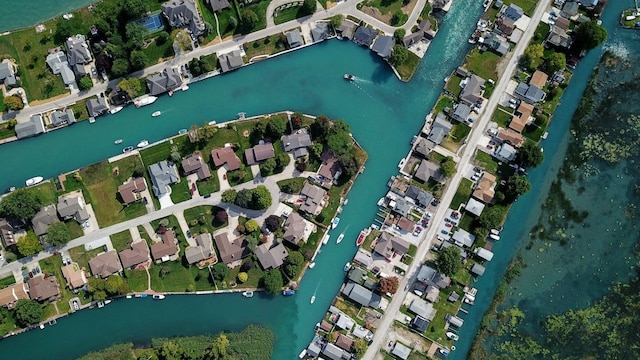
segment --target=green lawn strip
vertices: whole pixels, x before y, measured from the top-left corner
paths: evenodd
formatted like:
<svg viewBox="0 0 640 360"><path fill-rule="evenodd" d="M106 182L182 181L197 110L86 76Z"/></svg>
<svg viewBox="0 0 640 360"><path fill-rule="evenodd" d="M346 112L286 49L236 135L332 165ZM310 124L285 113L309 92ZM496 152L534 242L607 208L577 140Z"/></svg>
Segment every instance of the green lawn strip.
<svg viewBox="0 0 640 360"><path fill-rule="evenodd" d="M277 16L274 17L274 23L277 25L293 20L306 15L302 15L301 7L299 6L297 7L291 7L277 12Z"/></svg>
<svg viewBox="0 0 640 360"><path fill-rule="evenodd" d="M140 153L141 158L145 168L151 165L164 160L168 159L171 153L171 149L172 145L168 142L163 142L148 148L143 149ZM178 138L174 140L174 144L180 139L184 138Z"/></svg>
<svg viewBox="0 0 640 360"><path fill-rule="evenodd" d="M200 58L202 62L203 62L208 65L209 65L209 67L213 69L217 68L218 64L218 61L217 56L214 52L213 54L205 55Z"/></svg>
<svg viewBox="0 0 640 360"><path fill-rule="evenodd" d="M76 221L76 220L72 219L71 220L65 221L65 226L66 225L70 233L71 237L71 239L75 239L84 235L84 232L81 225Z"/></svg>
<svg viewBox="0 0 640 360"><path fill-rule="evenodd" d="M445 89L452 93L454 98L458 98L462 90L462 88L459 83L465 79L460 76L454 73L449 79L445 85Z"/></svg>
<svg viewBox="0 0 640 360"><path fill-rule="evenodd" d="M466 203L470 196L472 191L472 187L473 183L469 179L463 178L460 183L455 195L451 203L450 208L454 209L458 209L461 204Z"/></svg>
<svg viewBox="0 0 640 360"><path fill-rule="evenodd" d="M410 51L407 52L408 56L407 59L398 66L396 68L401 77L401 79L407 81L411 79L421 60L417 55Z"/></svg>
<svg viewBox="0 0 640 360"><path fill-rule="evenodd" d="M435 116L440 113L444 112L445 107L446 108L453 109L454 101L452 98L447 95L442 94L444 95L440 95L439 99L437 101L436 106L435 104L432 114L432 116L435 120Z"/></svg>
<svg viewBox="0 0 640 360"><path fill-rule="evenodd" d="M392 14L400 10L403 6L403 1L399 1L377 0L367 0L362 4L365 6L371 7L379 9L382 14Z"/></svg>
<svg viewBox="0 0 640 360"><path fill-rule="evenodd" d="M151 277L151 286L153 290L161 292L181 292L189 290L190 285L195 288L195 282L188 268L185 268L180 261L169 261L161 264L154 264L148 269Z"/></svg>
<svg viewBox="0 0 640 360"><path fill-rule="evenodd" d="M33 193L37 197L40 199L43 205L47 205L57 203L57 193L53 181L48 181L50 182L45 182L35 186L27 188L29 192Z"/></svg>
<svg viewBox="0 0 640 360"><path fill-rule="evenodd" d="M5 317L1 323L0 321L0 336L3 336L13 331L18 330L18 328L16 324L15 316L15 312L11 311L10 313L9 311L9 316Z"/></svg>
<svg viewBox="0 0 640 360"><path fill-rule="evenodd" d="M13 137L16 136L16 132L13 128L9 129L8 124L9 123L2 123L4 124L0 124L0 140ZM1 102L2 96L0 96L0 113L4 111L2 111L2 106Z"/></svg>
<svg viewBox="0 0 640 360"><path fill-rule="evenodd" d="M180 182L175 184L171 185L171 192L170 197L174 204L186 201L191 199L191 195L190 188L186 177L182 177Z"/></svg>
<svg viewBox="0 0 640 360"><path fill-rule="evenodd" d="M457 124L454 124L452 129L449 135L449 138L454 142L458 144L462 142L467 136L470 132L472 128L468 126L460 123L455 123Z"/></svg>
<svg viewBox="0 0 640 360"><path fill-rule="evenodd" d="M324 236L325 230L318 228L317 231L311 233L309 237L305 243L301 245L299 251L304 255L307 260L311 259L317 247L319 241L321 241L321 236Z"/></svg>
<svg viewBox="0 0 640 360"><path fill-rule="evenodd" d="M81 245L76 247L69 249L69 254L72 260L78 263L79 267L90 273L90 269L88 264L91 259L101 252L103 252L103 248L101 247L92 250L86 251L84 245Z"/></svg>
<svg viewBox="0 0 640 360"><path fill-rule="evenodd" d="M127 230L114 234L110 236L112 244L115 250L119 252L127 248L129 248L130 243L132 240L131 234L129 230Z"/></svg>
<svg viewBox="0 0 640 360"><path fill-rule="evenodd" d="M439 164L443 162L446 158L445 156L441 154L436 151L433 151L429 153L429 160L435 163Z"/></svg>
<svg viewBox="0 0 640 360"><path fill-rule="evenodd" d="M283 187L287 187L287 186L292 189L299 189L301 190L306 180L305 178L290 178L292 179L287 179L276 182L282 191Z"/></svg>
<svg viewBox="0 0 640 360"><path fill-rule="evenodd" d="M5 97L1 96L0 97L0 113L2 113L8 110L8 109L4 103L3 98Z"/></svg>
<svg viewBox="0 0 640 360"><path fill-rule="evenodd" d="M148 278L146 270L124 270L125 277L124 278L128 285L130 291L135 292L142 292L147 290L148 282Z"/></svg>
<svg viewBox="0 0 640 360"><path fill-rule="evenodd" d="M77 121L86 120L89 118L88 110L86 106L86 104L88 100L86 99L80 99L76 101L76 103L71 106L71 108Z"/></svg>
<svg viewBox="0 0 640 360"><path fill-rule="evenodd" d="M477 165L487 171L495 175L498 169L498 164L495 159L488 154L484 152L480 151L478 151L476 155Z"/></svg>
<svg viewBox="0 0 640 360"><path fill-rule="evenodd" d="M440 298L441 300L433 304L434 309L437 311L435 316L424 333L429 339L441 339L441 343L451 345L451 341L446 337L445 322L446 324L445 316L448 314L455 315L460 304L462 297L455 303L446 300L450 293L454 291L461 295L462 295L462 288L459 286L454 284L448 288L440 291Z"/></svg>
<svg viewBox="0 0 640 360"><path fill-rule="evenodd" d="M217 173L213 172L212 177L204 181L198 181L196 182L199 194L203 196L217 192L220 190L220 185Z"/></svg>
<svg viewBox="0 0 640 360"><path fill-rule="evenodd" d="M273 55L286 50L283 40L280 35L271 35L264 38L245 44L245 61L249 61L254 57L261 55Z"/></svg>
<svg viewBox="0 0 640 360"><path fill-rule="evenodd" d="M5 288L16 283L15 278L13 274L8 275L8 276L1 279L0 280L0 289Z"/></svg>
<svg viewBox="0 0 640 360"><path fill-rule="evenodd" d="M70 311L69 299L78 296L72 292L67 288L65 279L62 273L61 266L62 268L62 257L55 255L46 258L40 261L39 264L43 274L47 274L55 276L60 288L60 298L56 300L58 309L62 314Z"/></svg>
<svg viewBox="0 0 640 360"><path fill-rule="evenodd" d="M138 225L137 229L142 239L144 239L147 243L149 245L153 244L153 242L150 236L142 225Z"/></svg>
<svg viewBox="0 0 640 360"><path fill-rule="evenodd" d="M362 248L368 251L372 249L371 245L372 245L373 242L382 232L378 230L372 230L367 236L364 241L362 245Z"/></svg>
<svg viewBox="0 0 640 360"><path fill-rule="evenodd" d="M175 55L173 47L173 42L169 40L163 44L159 45L154 41L147 46L142 48L142 52L146 55L146 66L151 66L156 64L169 58L171 58Z"/></svg>
<svg viewBox="0 0 640 360"><path fill-rule="evenodd" d="M541 138L547 127L548 123L546 121L538 125L534 123L527 125L524 129L522 133L522 135L530 139L535 142L539 142Z"/></svg>
<svg viewBox="0 0 640 360"><path fill-rule="evenodd" d="M544 103L540 107L545 113L549 114L553 114L560 103L564 89L561 87L557 87L555 91L555 96L551 95L554 90L549 91L546 98Z"/></svg>
<svg viewBox="0 0 640 360"><path fill-rule="evenodd" d="M463 214L461 219L458 225L458 227L467 231L470 232L474 229L472 225L474 218L468 215Z"/></svg>
<svg viewBox="0 0 640 360"><path fill-rule="evenodd" d="M497 123L500 127L507 128L513 116L511 112L507 112L511 109L510 108L499 106L494 112L492 120Z"/></svg>
<svg viewBox="0 0 640 360"><path fill-rule="evenodd" d="M316 221L326 226L328 226L337 212L337 210L340 205L340 201L341 195L345 185L340 185L338 186L333 186L329 191L330 197L328 201L323 209L319 215L315 217Z"/></svg>
<svg viewBox="0 0 640 360"><path fill-rule="evenodd" d="M184 210L183 214L193 235L204 233L213 233L218 229L226 227L229 223L219 224L214 224L214 219L215 215L221 208L214 206L199 206Z"/></svg>
<svg viewBox="0 0 640 360"><path fill-rule="evenodd" d="M414 245L410 245L410 247L407 253L408 256L414 257L416 255L417 251L417 246Z"/></svg>
<svg viewBox="0 0 640 360"><path fill-rule="evenodd" d="M238 283L238 287L251 288L257 288L260 280L264 273L259 264L255 256L244 259L245 262L249 260L252 261L252 265L251 269L247 272L248 276L248 280L244 283L240 284L237 279L241 266L238 266L230 270L228 274L225 278L224 283L217 282L218 288L223 289L229 288L229 284L234 282Z"/></svg>
<svg viewBox="0 0 640 360"><path fill-rule="evenodd" d="M464 67L470 71L485 79L497 79L496 67L501 58L499 54L489 51L480 52L476 47L467 57Z"/></svg>

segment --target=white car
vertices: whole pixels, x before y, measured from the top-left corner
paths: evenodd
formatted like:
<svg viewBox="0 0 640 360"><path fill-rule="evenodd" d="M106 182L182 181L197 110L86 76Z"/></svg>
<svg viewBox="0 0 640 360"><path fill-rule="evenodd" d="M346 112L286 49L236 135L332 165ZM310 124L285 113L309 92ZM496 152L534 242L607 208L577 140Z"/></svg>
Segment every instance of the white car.
<svg viewBox="0 0 640 360"><path fill-rule="evenodd" d="M0 251L0 262L3 262L4 260L2 253Z"/></svg>

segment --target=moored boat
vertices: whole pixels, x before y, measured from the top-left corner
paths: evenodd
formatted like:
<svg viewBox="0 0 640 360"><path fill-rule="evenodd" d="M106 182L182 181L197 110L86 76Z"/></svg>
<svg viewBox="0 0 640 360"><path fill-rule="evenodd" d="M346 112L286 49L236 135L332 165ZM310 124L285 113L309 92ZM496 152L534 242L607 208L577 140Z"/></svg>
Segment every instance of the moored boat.
<svg viewBox="0 0 640 360"><path fill-rule="evenodd" d="M295 294L295 290L289 289L285 289L287 290L283 290L282 294L284 295L282 296L291 296Z"/></svg>
<svg viewBox="0 0 640 360"><path fill-rule="evenodd" d="M40 176L36 176L26 180L25 182L26 186L32 186L36 185L40 183L44 180L44 178Z"/></svg>
<svg viewBox="0 0 640 360"><path fill-rule="evenodd" d="M452 332L447 332L446 335L448 338L454 341L455 341L459 340L459 336L456 334Z"/></svg>
<svg viewBox="0 0 640 360"><path fill-rule="evenodd" d="M153 104L158 98L154 96L148 96L139 100L134 101L134 103L136 107L140 107L148 105Z"/></svg>
<svg viewBox="0 0 640 360"><path fill-rule="evenodd" d="M126 153L131 151L135 149L134 148L133 146L128 146L123 149L123 153Z"/></svg>
<svg viewBox="0 0 640 360"><path fill-rule="evenodd" d="M310 262L312 263L309 263L308 267L310 268L308 269L313 269L315 266L315 262Z"/></svg>
<svg viewBox="0 0 640 360"><path fill-rule="evenodd" d="M185 91L189 90L189 86L187 84L183 84L180 89L183 91Z"/></svg>
<svg viewBox="0 0 640 360"><path fill-rule="evenodd" d="M344 233L341 233L338 237L336 241L337 244L340 244L344 237Z"/></svg>
<svg viewBox="0 0 640 360"><path fill-rule="evenodd" d="M123 141L123 139L118 139L114 141L114 144L121 144Z"/></svg>
<svg viewBox="0 0 640 360"><path fill-rule="evenodd" d="M154 296L153 294L153 299L156 300L161 300L165 299L165 295L159 294L155 294Z"/></svg>
<svg viewBox="0 0 640 360"><path fill-rule="evenodd" d="M368 233L366 229L365 229L361 231L356 241L356 245L358 246L362 245L362 244L366 238L367 234Z"/></svg>
<svg viewBox="0 0 640 360"><path fill-rule="evenodd" d="M492 229L491 228L490 233L495 235L499 235L500 231L496 229Z"/></svg>
<svg viewBox="0 0 640 360"><path fill-rule="evenodd" d="M322 244L325 245L328 243L330 236L329 234L325 234L325 236L323 238Z"/></svg>
<svg viewBox="0 0 640 360"><path fill-rule="evenodd" d="M494 240L496 241L500 240L500 237L498 235L494 234L490 234L489 237Z"/></svg>
<svg viewBox="0 0 640 360"><path fill-rule="evenodd" d="M161 115L162 114L161 111L156 111L152 113L152 117L157 117Z"/></svg>
<svg viewBox="0 0 640 360"><path fill-rule="evenodd" d="M178 132L179 136L180 135L187 133L189 131L186 129L180 129Z"/></svg>
<svg viewBox="0 0 640 360"><path fill-rule="evenodd" d="M355 80L356 78L355 76L347 73L344 74L344 79L347 80L351 82Z"/></svg>
<svg viewBox="0 0 640 360"><path fill-rule="evenodd" d="M340 218L339 217L335 217L332 221L331 225L331 229L335 229L338 225L340 221Z"/></svg>
<svg viewBox="0 0 640 360"><path fill-rule="evenodd" d="M247 297L245 298L250 298L254 296L254 292L252 291L244 291L243 293L242 291L242 296Z"/></svg>
<svg viewBox="0 0 640 360"><path fill-rule="evenodd" d="M106 305L110 304L112 301L113 300L105 300L104 303Z"/></svg>
<svg viewBox="0 0 640 360"><path fill-rule="evenodd" d="M111 109L110 112L111 114L115 114L122 110L123 108L123 106L118 106L116 107Z"/></svg>
<svg viewBox="0 0 640 360"><path fill-rule="evenodd" d="M149 144L150 143L146 140L143 140L137 144L138 149L139 148L142 148L148 146Z"/></svg>
<svg viewBox="0 0 640 360"><path fill-rule="evenodd" d="M345 272L349 270L351 267L351 266L350 262L347 262L344 267L343 269Z"/></svg>

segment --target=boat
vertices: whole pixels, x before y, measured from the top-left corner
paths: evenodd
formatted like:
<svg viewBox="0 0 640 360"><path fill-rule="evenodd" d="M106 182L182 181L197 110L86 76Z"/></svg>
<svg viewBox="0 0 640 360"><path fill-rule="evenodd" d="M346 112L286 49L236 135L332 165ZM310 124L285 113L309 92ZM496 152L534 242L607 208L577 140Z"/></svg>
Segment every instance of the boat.
<svg viewBox="0 0 640 360"><path fill-rule="evenodd" d="M89 120L88 118L89 123L95 123L96 120L95 117L89 117Z"/></svg>
<svg viewBox="0 0 640 360"><path fill-rule="evenodd" d="M26 186L32 186L36 185L40 183L44 180L44 178L40 176L36 176L26 180L25 182Z"/></svg>
<svg viewBox="0 0 640 360"><path fill-rule="evenodd" d="M187 133L189 131L186 129L180 129L178 132L179 136L180 135Z"/></svg>
<svg viewBox="0 0 640 360"><path fill-rule="evenodd" d="M110 304L112 301L113 300L105 300L104 303L106 305Z"/></svg>
<svg viewBox="0 0 640 360"><path fill-rule="evenodd" d="M148 96L139 100L134 101L134 103L136 107L140 107L148 105L153 104L158 98L154 96Z"/></svg>
<svg viewBox="0 0 640 360"><path fill-rule="evenodd" d="M43 324L41 324L39 325L40 329L44 329L45 327L45 325Z"/></svg>
<svg viewBox="0 0 640 360"><path fill-rule="evenodd" d="M137 144L138 149L139 148L142 148L148 146L149 144L150 143L146 140L143 140Z"/></svg>
<svg viewBox="0 0 640 360"><path fill-rule="evenodd" d="M367 230L366 229L361 231L356 241L356 245L358 246L362 245L362 244L366 238L367 234Z"/></svg>
<svg viewBox="0 0 640 360"><path fill-rule="evenodd" d="M315 266L315 262L311 262L308 267L311 269L313 269Z"/></svg>
<svg viewBox="0 0 640 360"><path fill-rule="evenodd" d="M247 297L245 298L250 298L254 296L254 292L252 291L244 291L243 293L242 291L242 296Z"/></svg>
<svg viewBox="0 0 640 360"><path fill-rule="evenodd" d="M483 8L484 8L486 12L490 6L492 2L492 0L485 0L483 4Z"/></svg>
<svg viewBox="0 0 640 360"><path fill-rule="evenodd" d="M135 149L134 148L133 146L127 146L129 147L125 147L123 150L123 153L126 153L131 151Z"/></svg>
<svg viewBox="0 0 640 360"><path fill-rule="evenodd" d="M128 299L130 299L134 296L130 295L127 295L126 298Z"/></svg>
<svg viewBox="0 0 640 360"><path fill-rule="evenodd" d="M329 234L325 234L325 236L323 238L322 244L325 245L328 243L330 236Z"/></svg>
<svg viewBox="0 0 640 360"><path fill-rule="evenodd" d="M146 298L147 296L147 294L145 293L143 293L138 296L141 298Z"/></svg>
<svg viewBox="0 0 640 360"><path fill-rule="evenodd" d="M55 325L57 324L57 320L55 319L53 319L49 321L48 324L51 325Z"/></svg>
<svg viewBox="0 0 640 360"><path fill-rule="evenodd" d="M300 359L304 359L307 354L307 349L303 349L298 356L299 358Z"/></svg>
<svg viewBox="0 0 640 360"><path fill-rule="evenodd" d="M489 237L494 240L496 241L500 240L500 237L498 235L494 234L490 234Z"/></svg>
<svg viewBox="0 0 640 360"><path fill-rule="evenodd" d="M161 111L156 111L152 113L152 117L157 117L161 115L162 114Z"/></svg>
<svg viewBox="0 0 640 360"><path fill-rule="evenodd" d="M335 217L332 221L331 225L331 229L335 229L338 225L340 221L340 218L339 217Z"/></svg>
<svg viewBox="0 0 640 360"><path fill-rule="evenodd" d="M114 144L121 144L123 141L123 139L118 139L114 141Z"/></svg>
<svg viewBox="0 0 640 360"><path fill-rule="evenodd" d="M344 75L344 79L349 81L351 82L357 79L356 78L354 75L353 75L346 73Z"/></svg>
<svg viewBox="0 0 640 360"><path fill-rule="evenodd" d="M115 114L122 110L123 108L123 106L118 106L110 110L111 115L112 114Z"/></svg>
<svg viewBox="0 0 640 360"><path fill-rule="evenodd" d="M312 296L310 300L310 304L313 304L314 303L316 298L315 294L313 295Z"/></svg>
<svg viewBox="0 0 640 360"><path fill-rule="evenodd" d="M499 235L500 231L496 229L492 229L491 228L490 233L495 235Z"/></svg>
<svg viewBox="0 0 640 360"><path fill-rule="evenodd" d="M154 296L153 294L153 299L156 300L161 300L165 299L165 295L159 294L155 294Z"/></svg>
<svg viewBox="0 0 640 360"><path fill-rule="evenodd" d="M455 341L459 340L459 336L456 334L452 332L447 332L446 335L448 338L454 341Z"/></svg>
<svg viewBox="0 0 640 360"><path fill-rule="evenodd" d="M350 262L347 262L344 267L343 269L345 272L349 270L351 267L351 266Z"/></svg>
<svg viewBox="0 0 640 360"><path fill-rule="evenodd" d="M98 301L97 304L98 308L103 308L105 305L104 301Z"/></svg>
<svg viewBox="0 0 640 360"><path fill-rule="evenodd" d="M295 290L289 289L285 289L287 290L283 290L282 294L284 295L282 296L291 296L295 294Z"/></svg>
<svg viewBox="0 0 640 360"><path fill-rule="evenodd" d="M341 233L338 237L336 241L337 244L340 244L344 237L344 233Z"/></svg>
<svg viewBox="0 0 640 360"><path fill-rule="evenodd" d="M183 84L180 89L183 91L185 91L189 90L189 86L187 84Z"/></svg>

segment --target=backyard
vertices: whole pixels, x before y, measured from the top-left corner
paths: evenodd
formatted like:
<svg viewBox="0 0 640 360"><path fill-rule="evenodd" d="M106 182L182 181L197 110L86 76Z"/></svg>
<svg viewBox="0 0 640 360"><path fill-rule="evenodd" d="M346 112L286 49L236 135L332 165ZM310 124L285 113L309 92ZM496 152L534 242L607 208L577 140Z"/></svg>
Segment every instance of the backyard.
<svg viewBox="0 0 640 360"><path fill-rule="evenodd" d="M491 51L486 51L482 52L475 47L467 57L464 67L470 71L485 79L497 79L497 71L496 73L497 65L501 61L501 56Z"/></svg>
<svg viewBox="0 0 640 360"><path fill-rule="evenodd" d="M69 254L72 260L78 264L80 268L85 270L86 272L90 273L90 268L88 264L90 260L100 253L104 251L102 247L101 247L87 251L84 246L85 245L81 245L76 247L69 249Z"/></svg>
<svg viewBox="0 0 640 360"><path fill-rule="evenodd" d="M184 210L184 217L188 224L192 232L193 236L203 233L208 233L212 234L217 230L227 226L228 222L220 224L216 223L214 218L219 211L224 209L214 206L198 206Z"/></svg>
<svg viewBox="0 0 640 360"><path fill-rule="evenodd" d="M456 193L453 198L451 203L450 208L454 209L458 209L462 203L466 203L470 196L471 195L473 183L469 179L463 178L461 181Z"/></svg>
<svg viewBox="0 0 640 360"><path fill-rule="evenodd" d="M129 230L126 230L121 232L114 234L110 236L112 244L114 248L117 252L119 252L127 248L129 248L129 245L132 240L131 234Z"/></svg>
<svg viewBox="0 0 640 360"><path fill-rule="evenodd" d="M406 60L402 62L399 66L396 67L397 72L400 74L402 80L407 81L411 79L419 64L422 59L412 52L411 51L407 51L408 56Z"/></svg>
<svg viewBox="0 0 640 360"><path fill-rule="evenodd" d="M245 53L246 55L244 59L246 63L253 58L260 55L272 55L286 50L283 40L280 35L271 35L264 38L248 43L244 43L245 49Z"/></svg>

